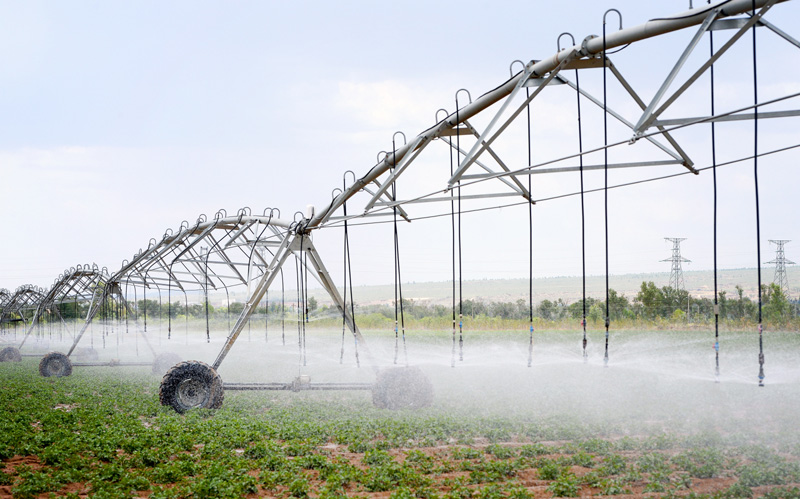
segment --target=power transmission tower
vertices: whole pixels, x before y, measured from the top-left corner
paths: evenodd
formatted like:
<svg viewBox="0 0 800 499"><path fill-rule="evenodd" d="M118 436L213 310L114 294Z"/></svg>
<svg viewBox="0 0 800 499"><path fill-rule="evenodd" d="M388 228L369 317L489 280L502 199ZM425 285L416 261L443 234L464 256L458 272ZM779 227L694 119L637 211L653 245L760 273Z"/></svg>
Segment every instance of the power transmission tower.
<svg viewBox="0 0 800 499"><path fill-rule="evenodd" d="M784 244L790 242L790 240L769 240L769 242L776 245L776 255L775 259L765 263L770 264L775 264L774 283L779 285L782 291L787 292L788 290L788 280L786 272L786 264L795 264L795 262L786 259L784 251Z"/></svg>
<svg viewBox="0 0 800 499"><path fill-rule="evenodd" d="M672 253L672 257L661 261L664 262L671 262L670 286L677 291L683 290L685 287L682 269L682 262L691 262L691 261L681 256L680 247L680 242L686 240L686 238L664 238L665 240L673 243Z"/></svg>

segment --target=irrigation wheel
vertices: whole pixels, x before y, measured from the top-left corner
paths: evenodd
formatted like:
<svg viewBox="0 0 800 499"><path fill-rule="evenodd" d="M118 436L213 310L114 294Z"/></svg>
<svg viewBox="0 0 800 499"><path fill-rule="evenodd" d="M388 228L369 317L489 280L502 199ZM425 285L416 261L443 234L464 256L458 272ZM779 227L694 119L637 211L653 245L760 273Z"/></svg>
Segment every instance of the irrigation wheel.
<svg viewBox="0 0 800 499"><path fill-rule="evenodd" d="M417 367L401 367L382 370L378 375L372 391L374 405L379 408L392 409L420 408L430 406L433 400L433 387L428 377Z"/></svg>
<svg viewBox="0 0 800 499"><path fill-rule="evenodd" d="M72 364L69 358L65 354L57 352L50 352L41 359L39 366L40 375L44 377L63 377L70 376L72 372Z"/></svg>
<svg viewBox="0 0 800 499"><path fill-rule="evenodd" d="M187 361L179 363L168 370L162 379L159 392L160 401L162 405L170 406L179 413L183 413L192 408L201 408L216 409L222 406L224 395L222 380L215 370L207 364L197 361Z"/></svg>
<svg viewBox="0 0 800 499"><path fill-rule="evenodd" d="M158 375L162 376L172 367L181 362L180 356L174 353L168 352L159 354L155 357L152 368L152 373Z"/></svg>
<svg viewBox="0 0 800 499"><path fill-rule="evenodd" d="M11 346L12 347L7 347L0 350L0 362L21 362L22 358L19 349L15 347Z"/></svg>

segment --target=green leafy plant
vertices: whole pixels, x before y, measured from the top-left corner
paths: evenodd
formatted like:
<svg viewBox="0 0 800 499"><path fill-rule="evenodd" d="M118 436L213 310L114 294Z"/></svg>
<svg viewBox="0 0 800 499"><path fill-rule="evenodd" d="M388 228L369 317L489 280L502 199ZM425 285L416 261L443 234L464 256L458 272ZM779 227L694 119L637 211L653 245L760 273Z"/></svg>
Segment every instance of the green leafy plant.
<svg viewBox="0 0 800 499"><path fill-rule="evenodd" d="M547 490L551 492L554 497L576 497L579 495L580 489L579 481L577 477L573 472L565 471L558 476L555 481L548 485Z"/></svg>

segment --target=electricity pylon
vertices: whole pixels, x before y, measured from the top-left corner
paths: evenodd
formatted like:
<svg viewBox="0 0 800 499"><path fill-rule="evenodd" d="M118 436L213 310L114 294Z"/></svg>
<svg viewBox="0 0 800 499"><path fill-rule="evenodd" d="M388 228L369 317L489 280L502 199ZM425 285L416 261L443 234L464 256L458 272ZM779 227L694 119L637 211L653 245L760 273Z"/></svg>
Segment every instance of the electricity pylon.
<svg viewBox="0 0 800 499"><path fill-rule="evenodd" d="M683 290L685 287L682 269L682 262L689 262L691 261L681 256L680 247L680 242L686 240L686 238L664 238L665 240L673 243L672 253L672 257L661 261L664 262L671 262L670 286L677 291Z"/></svg>
<svg viewBox="0 0 800 499"><path fill-rule="evenodd" d="M769 242L776 245L776 255L775 259L765 263L770 264L775 264L774 283L779 285L782 291L787 292L788 290L788 280L786 270L786 264L795 264L795 262L786 259L784 249L784 244L790 242L790 240L769 240Z"/></svg>

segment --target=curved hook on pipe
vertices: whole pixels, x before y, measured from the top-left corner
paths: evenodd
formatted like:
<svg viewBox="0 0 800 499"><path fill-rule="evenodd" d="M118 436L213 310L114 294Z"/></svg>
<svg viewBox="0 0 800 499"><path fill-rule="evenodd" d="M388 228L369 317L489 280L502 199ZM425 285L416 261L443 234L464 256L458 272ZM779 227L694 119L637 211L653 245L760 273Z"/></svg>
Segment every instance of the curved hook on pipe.
<svg viewBox="0 0 800 499"><path fill-rule="evenodd" d="M461 91L466 92L468 96L469 100L469 104L472 104L472 100L470 92L465 88L460 88L462 89L457 90L455 94L455 98L457 107L458 107L458 96Z"/></svg>
<svg viewBox="0 0 800 499"><path fill-rule="evenodd" d="M189 223L187 220L183 220L180 225L180 229L178 230L182 231L185 230L189 228Z"/></svg>
<svg viewBox="0 0 800 499"><path fill-rule="evenodd" d="M401 134L405 143L402 145L406 145L407 141L405 134L401 131L397 131L393 134L392 139L393 146L395 143L395 138L397 134Z"/></svg>
<svg viewBox="0 0 800 499"><path fill-rule="evenodd" d="M197 222L198 224L205 223L207 220L207 216L204 214L200 214L198 217Z"/></svg>
<svg viewBox="0 0 800 499"><path fill-rule="evenodd" d="M562 49L560 43L561 38L566 35L569 36L572 42L572 47L576 44L574 36L571 33L567 32L563 32L558 36L557 41L557 48L560 53Z"/></svg>
<svg viewBox="0 0 800 499"><path fill-rule="evenodd" d="M347 182L347 175L348 173L352 175L354 184L357 180L357 177L354 171L350 170L346 170L343 175L343 183L346 184ZM386 154L385 151L384 154Z"/></svg>
<svg viewBox="0 0 800 499"><path fill-rule="evenodd" d="M435 114L435 119L437 124L440 123L449 116L449 113L443 108L441 108L437 110ZM444 112L445 113L445 117L443 119L439 119L438 117L440 112Z"/></svg>
<svg viewBox="0 0 800 499"><path fill-rule="evenodd" d="M376 159L377 159L377 163L381 163L381 162L385 161L386 158L388 154L386 151L378 151ZM383 157L381 157L381 154L383 154Z"/></svg>
<svg viewBox="0 0 800 499"><path fill-rule="evenodd" d="M339 195L343 193L343 191L342 189L337 187L338 188L334 188L331 192L331 198L334 199ZM338 194L337 192L338 190Z"/></svg>
<svg viewBox="0 0 800 499"><path fill-rule="evenodd" d="M223 208L222 208L216 212L215 216L215 220L220 220L218 219L223 218L227 217L227 211Z"/></svg>
<svg viewBox="0 0 800 499"><path fill-rule="evenodd" d="M619 17L619 30L623 30L622 17L620 11L614 8L610 8L604 13L603 18L603 23L605 26L607 15L611 12L616 12Z"/></svg>
<svg viewBox="0 0 800 499"><path fill-rule="evenodd" d="M512 61L509 66L509 68L510 76L513 77L514 76L513 67L515 63L520 63L522 66L522 70L520 71L524 71L525 67L525 63L521 60L517 59L517 60Z"/></svg>

